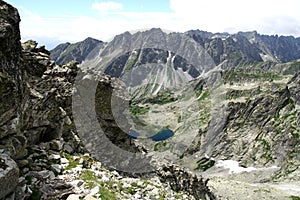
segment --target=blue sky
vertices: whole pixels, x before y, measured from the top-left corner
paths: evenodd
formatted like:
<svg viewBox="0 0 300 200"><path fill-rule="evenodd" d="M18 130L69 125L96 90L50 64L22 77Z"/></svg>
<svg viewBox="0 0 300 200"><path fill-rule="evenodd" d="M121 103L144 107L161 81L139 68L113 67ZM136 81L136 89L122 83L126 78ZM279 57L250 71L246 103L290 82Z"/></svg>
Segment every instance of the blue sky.
<svg viewBox="0 0 300 200"><path fill-rule="evenodd" d="M100 0L33 0L7 0L7 2L18 8L22 20L20 25L22 40L34 39L38 41L40 45L46 45L47 49L51 49L58 44L64 42L75 42L83 40L88 37L93 37L105 41L107 41L117 34L127 31L133 31L139 29L158 27L172 31L177 31L182 32L193 29L197 29L215 32L225 32L234 33L240 31L249 31L256 30L261 33L266 34L272 34L300 36L300 0L294 0L218 0L110 0L106 1Z"/></svg>

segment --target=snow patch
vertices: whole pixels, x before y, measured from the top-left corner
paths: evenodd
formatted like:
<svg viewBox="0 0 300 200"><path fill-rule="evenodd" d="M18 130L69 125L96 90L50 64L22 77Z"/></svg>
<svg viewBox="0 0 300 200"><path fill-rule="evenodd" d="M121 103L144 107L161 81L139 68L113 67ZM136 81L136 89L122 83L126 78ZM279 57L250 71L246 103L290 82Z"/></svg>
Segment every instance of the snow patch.
<svg viewBox="0 0 300 200"><path fill-rule="evenodd" d="M216 167L222 167L226 169L229 169L229 173L231 174L233 173L250 172L256 170L257 170L257 169L253 167L249 167L247 168L239 166L239 162L231 160L220 160L218 161L217 162Z"/></svg>

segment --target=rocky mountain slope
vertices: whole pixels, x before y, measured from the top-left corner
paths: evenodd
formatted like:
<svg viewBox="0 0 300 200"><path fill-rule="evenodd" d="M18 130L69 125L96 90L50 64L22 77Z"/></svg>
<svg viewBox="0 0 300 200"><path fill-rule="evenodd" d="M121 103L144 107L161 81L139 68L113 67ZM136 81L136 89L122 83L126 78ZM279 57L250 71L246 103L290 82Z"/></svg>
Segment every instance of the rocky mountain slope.
<svg viewBox="0 0 300 200"><path fill-rule="evenodd" d="M232 34L215 34L196 30L185 33L165 33L158 28L132 34L128 32L117 36L108 45L89 38L83 43L62 45L51 53L63 65L56 65L48 51L33 41L20 44L19 17L17 10L0 0L0 142L0 199L152 199L298 199L300 195L300 156L300 110L299 94L300 90L299 53L299 39L291 37L265 36L252 32ZM160 141L152 140L152 136L165 130L172 131L173 135ZM134 130L137 135L128 137L129 130ZM72 60L82 62L79 69L77 62L63 63Z"/></svg>
<svg viewBox="0 0 300 200"><path fill-rule="evenodd" d="M0 2L0 118L0 199L127 199L216 199L207 186L207 180L195 175L180 167L170 164L159 163L157 170L144 174L138 174L119 172L108 166L106 160L97 160L95 155L87 143L94 140L86 141L78 132L79 124L75 125L72 109L78 105L72 104L72 97L79 91L85 91L73 84L77 81L82 81L82 86L91 80L97 83L97 95L102 98L95 108L98 122L105 134L99 135L87 134L92 139L98 137L104 141L109 140L118 148L131 152L138 152L142 153L139 147L134 145L126 133L120 130L114 120L110 109L111 93L114 89L122 88L121 82L100 72L93 72L86 70L81 70L74 61L65 65L56 65L50 58L50 53L42 46L37 48L37 43L31 40L21 45L19 25L20 19L17 9L1 0ZM126 96L120 93L117 98L126 102Z"/></svg>
<svg viewBox="0 0 300 200"><path fill-rule="evenodd" d="M292 36L262 35L255 31L251 32L239 32L235 34L221 33L214 33L197 30L192 30L180 34L186 35L194 40L204 48L213 60L216 65L222 64L225 67L235 67L241 65L246 65L264 61L268 61L272 63L284 63L293 61L299 59L300 49L300 38L296 38ZM85 40L72 45L68 43L59 45L51 51L51 58L59 64L64 64L63 59L75 53L68 53L76 46L93 47L95 43L94 39L89 38ZM116 37L114 43L115 44L125 38L132 37L136 39L141 39L140 32L131 36L130 32L127 32ZM160 34L160 40L166 40L166 35L162 37L162 32L156 29L152 29L151 31L145 34L144 39L146 39L147 35L156 34ZM87 50L91 51L91 48L81 48L81 54L83 55L87 55ZM87 56L77 56L75 54L73 58L80 59L79 62L83 61ZM100 42L101 49L105 44ZM80 48L75 48L78 53ZM67 58L66 61L70 61ZM159 32L161 33L154 33Z"/></svg>
<svg viewBox="0 0 300 200"><path fill-rule="evenodd" d="M57 64L66 64L74 60L80 63L85 60L92 50L96 48L96 47L100 47L104 45L105 44L101 41L92 38L88 38L84 40L84 41L72 44L71 43L67 43L61 44L56 47L52 50L49 52L51 52L50 56L51 60L55 60Z"/></svg>
<svg viewBox="0 0 300 200"><path fill-rule="evenodd" d="M117 36L109 43L95 51L91 52L90 57L80 65L84 68L90 68L102 71L124 82L131 97L127 105L127 117L137 137L136 144L143 147L147 152L158 160L163 161L174 162L191 170L196 174L204 175L212 179L208 183L217 196L222 199L288 199L299 198L300 165L299 161L300 143L299 77L300 65L299 38L280 36L271 36L261 35L255 32L241 32L234 34L219 33L215 34L197 30L184 33L165 33L159 29L153 29L132 34L128 32ZM174 132L174 136L160 142L149 140L149 137L163 130L170 130ZM232 189L232 193L222 185L224 184ZM250 194L241 197L238 192ZM122 124L122 120L116 119L118 124ZM242 184L244 189L235 185ZM283 189L289 185L290 190Z"/></svg>

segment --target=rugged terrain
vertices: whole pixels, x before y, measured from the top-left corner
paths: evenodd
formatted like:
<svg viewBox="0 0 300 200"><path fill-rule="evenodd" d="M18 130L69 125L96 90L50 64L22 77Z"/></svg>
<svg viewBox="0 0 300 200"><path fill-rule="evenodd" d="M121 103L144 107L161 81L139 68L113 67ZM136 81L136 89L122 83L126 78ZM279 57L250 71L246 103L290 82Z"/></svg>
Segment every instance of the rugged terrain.
<svg viewBox="0 0 300 200"><path fill-rule="evenodd" d="M92 51L88 58L81 63L82 67L102 71L124 82L132 99L127 104L131 126L138 134L138 138L135 143L145 148L150 155L161 161L174 162L210 179L208 185L220 199L299 199L300 134L299 93L300 86L299 79L299 38L283 36L273 36L261 35L256 32L240 32L236 34L218 33L212 33L196 30L185 33L165 33L159 29L152 29L132 34L128 32L117 36L110 42ZM150 136L162 129L168 129L174 131L174 136L160 142L149 140Z"/></svg>
<svg viewBox="0 0 300 200"><path fill-rule="evenodd" d="M183 33L165 33L158 28L132 34L128 32L117 36L108 44L91 38L75 44L62 44L50 52L33 41L20 44L19 17L17 10L4 2L0 1L0 150L0 199L183 199L300 199L300 101L299 97L300 91L300 40L294 37L261 35L256 32L240 32L236 34L212 33L196 30ZM173 131L174 135L161 141L150 139L163 130ZM136 135L128 135L131 129L136 131Z"/></svg>
<svg viewBox="0 0 300 200"><path fill-rule="evenodd" d="M50 52L42 46L38 47L36 42L31 40L21 44L19 25L20 19L17 9L0 0L0 122L0 199L136 199L216 199L207 186L207 180L195 175L183 168L172 164L160 163L155 170L145 174L137 173L125 173L105 164L105 160L100 161L96 159L94 154L84 145L86 140L77 132L72 111L72 97L79 91L85 91L73 84L78 80L85 84L95 80L98 84L96 95L103 98L98 100L95 107L98 122L105 131L105 135L101 135L104 142L108 140L119 148L131 152L142 152L138 146L133 145L127 133L120 131L113 118L109 105L113 89L122 88L121 82L100 72L92 72L79 69L75 61L64 65L56 65L50 58ZM119 100L126 101L126 95L118 94ZM86 135L92 139L94 135Z"/></svg>

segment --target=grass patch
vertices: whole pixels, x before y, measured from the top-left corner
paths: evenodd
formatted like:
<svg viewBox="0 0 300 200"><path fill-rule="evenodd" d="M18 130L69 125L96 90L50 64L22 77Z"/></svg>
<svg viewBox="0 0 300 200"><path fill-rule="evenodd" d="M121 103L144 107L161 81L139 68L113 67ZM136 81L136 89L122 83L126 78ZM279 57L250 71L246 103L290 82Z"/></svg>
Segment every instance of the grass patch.
<svg viewBox="0 0 300 200"><path fill-rule="evenodd" d="M147 107L143 107L136 105L132 105L129 107L129 111L132 116L142 115L147 113L149 110L149 108Z"/></svg>
<svg viewBox="0 0 300 200"><path fill-rule="evenodd" d="M161 141L163 142L156 143L154 146L154 151L158 151L166 148L167 142L165 141Z"/></svg>
<svg viewBox="0 0 300 200"><path fill-rule="evenodd" d="M196 92L197 98L198 96L198 101L201 101L209 97L210 93L207 89L206 91L202 92L202 91L199 93Z"/></svg>
<svg viewBox="0 0 300 200"><path fill-rule="evenodd" d="M290 65L291 66L287 68L283 73L285 75L290 75L290 74L292 75L299 71L300 71L300 61L295 61Z"/></svg>
<svg viewBox="0 0 300 200"><path fill-rule="evenodd" d="M300 197L298 196L290 196L289 198L293 200L300 200Z"/></svg>
<svg viewBox="0 0 300 200"><path fill-rule="evenodd" d="M66 153L64 153L64 157L69 161L69 165L65 168L63 169L65 170L69 170L78 166L79 164L79 160L75 160L74 157Z"/></svg>
<svg viewBox="0 0 300 200"><path fill-rule="evenodd" d="M177 99L172 92L171 92L167 90L159 92L156 96L155 96L145 101L153 104L157 104L161 105L173 102L177 100Z"/></svg>
<svg viewBox="0 0 300 200"><path fill-rule="evenodd" d="M232 69L224 72L223 78L225 81L226 82L233 83L231 82L250 81L256 80L269 81L278 80L282 78L280 75L266 70L258 69L247 69L249 70L243 69Z"/></svg>
<svg viewBox="0 0 300 200"><path fill-rule="evenodd" d="M102 200L117 200L116 196L113 192L106 188L102 187L101 186L99 193Z"/></svg>
<svg viewBox="0 0 300 200"><path fill-rule="evenodd" d="M214 160L211 160L207 158L201 158L201 159L197 161L198 166L194 169L197 170L205 171L210 168L214 166L215 162Z"/></svg>
<svg viewBox="0 0 300 200"><path fill-rule="evenodd" d="M83 172L82 170L81 176L82 180L87 181L97 181L97 177L96 177L95 173L89 170L84 170Z"/></svg>

